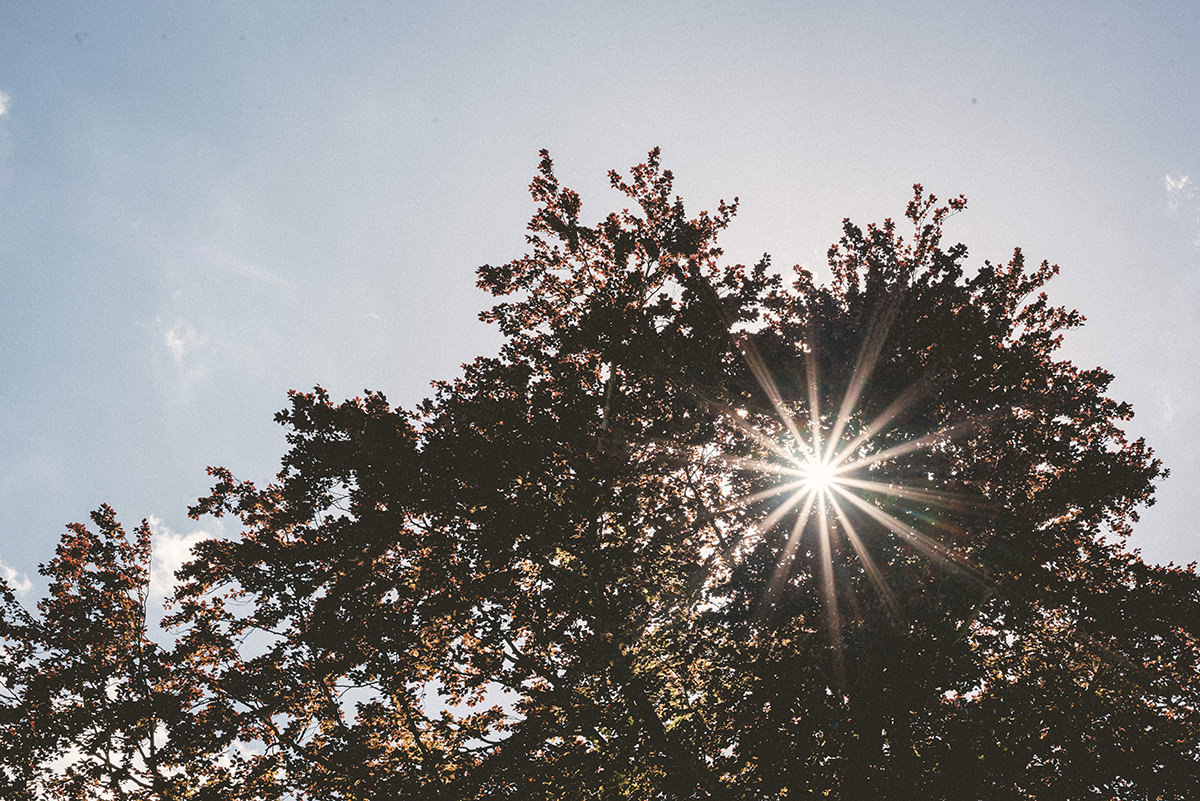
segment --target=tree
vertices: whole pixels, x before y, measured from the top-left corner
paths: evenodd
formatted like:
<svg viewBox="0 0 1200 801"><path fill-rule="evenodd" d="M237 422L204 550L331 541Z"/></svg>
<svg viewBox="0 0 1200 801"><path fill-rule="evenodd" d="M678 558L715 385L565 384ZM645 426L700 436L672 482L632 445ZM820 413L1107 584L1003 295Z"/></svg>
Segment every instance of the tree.
<svg viewBox="0 0 1200 801"><path fill-rule="evenodd" d="M789 286L768 264L721 266L717 237L735 215L736 202L689 218L657 153L613 183L635 206L586 226L578 195L559 184L547 153L530 188L537 206L523 259L479 269L479 286L501 299L485 316L507 337L498 357L477 359L415 410L394 409L380 393L336 403L322 390L294 394L277 419L290 430L281 474L263 489L214 467L215 488L191 513L239 516L241 536L202 543L181 578L172 622L180 639L172 656L219 733L240 743L245 757L229 764L227 782L245 797L366 798L886 798L1185 799L1200 789L1200 632L1194 612L1200 593L1196 569L1145 565L1124 541L1164 470L1144 442L1123 436L1130 408L1105 396L1111 375L1055 359L1061 333L1082 323L1080 315L1051 305L1041 289L1057 269L1013 259L968 270L965 246L942 247L943 223L965 200L939 205L918 186L905 214L914 231L906 240L891 221L863 230L849 223L829 256L834 282L822 287L798 267Z"/></svg>
<svg viewBox="0 0 1200 801"><path fill-rule="evenodd" d="M218 798L229 770L213 760L224 750L213 726L215 721L198 705L200 691L178 659L150 639L147 625L151 531L145 520L130 539L115 518L113 510L105 505L91 515L96 530L73 523L62 537L53 560L40 571L50 580L48 596L38 603L36 615L24 610L7 584L0 585L0 641L5 643L0 668L0 794L9 800L111 798L141 799Z"/></svg>

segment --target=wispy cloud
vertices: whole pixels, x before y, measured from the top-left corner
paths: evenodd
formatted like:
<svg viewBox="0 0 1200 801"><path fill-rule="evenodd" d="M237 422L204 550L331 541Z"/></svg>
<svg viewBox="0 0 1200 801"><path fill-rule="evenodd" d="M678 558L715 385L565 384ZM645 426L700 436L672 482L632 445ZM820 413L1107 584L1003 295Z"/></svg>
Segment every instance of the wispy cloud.
<svg viewBox="0 0 1200 801"><path fill-rule="evenodd" d="M11 101L11 96L0 90L0 116L7 115Z"/></svg>
<svg viewBox="0 0 1200 801"><path fill-rule="evenodd" d="M1164 176L1164 184L1168 194L1169 202L1173 208L1177 208L1181 199L1185 200L1189 200L1195 197L1195 185L1187 175L1182 175L1178 178L1174 178L1169 174Z"/></svg>
<svg viewBox="0 0 1200 801"><path fill-rule="evenodd" d="M183 318L176 318L175 322L169 324L160 318L154 318L154 327L158 350L154 361L159 377L159 384L169 411L175 414L182 413L195 400L197 388L203 386L209 375L208 360L208 337L201 333Z"/></svg>
<svg viewBox="0 0 1200 801"><path fill-rule="evenodd" d="M205 245L198 248L197 254L201 262L213 271L243 279L262 283L283 289L291 288L291 282L282 276L225 248Z"/></svg>
<svg viewBox="0 0 1200 801"><path fill-rule="evenodd" d="M177 363L182 363L185 355L203 345L205 340L198 334L194 328L183 320L178 320L164 335L164 343L174 359Z"/></svg>
<svg viewBox="0 0 1200 801"><path fill-rule="evenodd" d="M7 583L17 595L26 595L32 588L32 582L28 576L19 572L2 561L0 561L0 574Z"/></svg>
<svg viewBox="0 0 1200 801"><path fill-rule="evenodd" d="M1175 407L1172 396L1168 393L1164 393L1160 398L1161 418L1164 423L1169 423L1173 421L1175 417Z"/></svg>
<svg viewBox="0 0 1200 801"><path fill-rule="evenodd" d="M1167 195L1167 208L1173 214L1181 213L1193 217L1197 228L1197 234L1192 243L1200 248L1200 202L1197 202L1197 186L1188 175L1180 174L1178 178L1168 174L1164 176L1164 185Z"/></svg>

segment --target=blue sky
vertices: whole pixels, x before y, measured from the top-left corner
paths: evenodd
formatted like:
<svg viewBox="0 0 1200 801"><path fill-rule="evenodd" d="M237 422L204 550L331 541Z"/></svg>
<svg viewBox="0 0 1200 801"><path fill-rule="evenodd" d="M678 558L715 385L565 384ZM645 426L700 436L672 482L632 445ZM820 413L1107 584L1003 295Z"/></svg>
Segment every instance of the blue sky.
<svg viewBox="0 0 1200 801"><path fill-rule="evenodd" d="M607 187L605 171L637 163L657 144L692 210L740 195L741 213L724 241L730 260L820 266L844 216L864 223L901 214L915 181L942 196L967 194L971 209L949 222L948 239L969 243L973 260L1006 260L1014 245L1063 267L1050 297L1084 312L1089 323L1065 342L1068 357L1115 372L1112 394L1135 405L1130 433L1146 438L1172 470L1133 540L1155 561L1200 559L1192 505L1200 493L1200 410L1200 8L1191 3L909 3L124 3L8 3L0 14L0 567L21 581L50 556L63 526L107 501L129 525L151 516L169 545L216 525L187 520L184 508L207 489L206 464L228 465L240 477L268 481L283 450L283 431L270 421L289 389L325 385L336 398L376 388L408 406L474 356L496 350L498 335L475 319L488 300L474 288L474 267L520 256L538 148L550 148L561 177L598 217L620 201Z"/></svg>

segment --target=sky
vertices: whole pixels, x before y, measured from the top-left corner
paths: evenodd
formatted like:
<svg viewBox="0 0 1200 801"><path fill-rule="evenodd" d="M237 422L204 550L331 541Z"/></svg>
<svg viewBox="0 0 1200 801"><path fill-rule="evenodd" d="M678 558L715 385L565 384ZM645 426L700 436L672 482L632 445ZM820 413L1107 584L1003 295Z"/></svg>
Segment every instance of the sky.
<svg viewBox="0 0 1200 801"><path fill-rule="evenodd" d="M846 216L862 224L901 215L916 181L943 198L965 193L970 208L948 221L946 239L969 245L972 264L1007 260L1014 246L1063 270L1047 289L1053 302L1081 310L1089 322L1067 336L1062 353L1084 367L1102 366L1116 376L1109 394L1134 405L1128 434L1145 438L1172 471L1131 538L1149 561L1185 563L1200 559L1193 504L1200 486L1200 46L1200 5L1193 3L540 3L132 2L115 3L0 3L0 574L34 596L64 526L108 502L129 528L149 517L158 535L158 580L196 538L225 531L218 520L188 520L185 508L208 490L207 464L265 484L278 470L285 432L271 420L290 390L322 385L337 399L381 389L393 403L412 406L476 355L496 353L500 336L476 317L490 302L475 286L475 267L520 257L533 205L527 192L542 147L550 149L561 181L582 193L586 220L626 205L607 185L606 172L638 163L656 145L693 213L738 195L741 211L723 240L729 262L755 263L765 251L783 269L798 262L825 278L824 255Z"/></svg>

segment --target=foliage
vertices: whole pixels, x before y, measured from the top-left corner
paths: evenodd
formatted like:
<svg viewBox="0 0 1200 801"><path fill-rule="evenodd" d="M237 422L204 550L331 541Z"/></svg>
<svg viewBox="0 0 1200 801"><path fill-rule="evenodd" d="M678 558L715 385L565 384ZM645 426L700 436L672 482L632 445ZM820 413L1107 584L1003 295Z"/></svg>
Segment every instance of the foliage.
<svg viewBox="0 0 1200 801"><path fill-rule="evenodd" d="M154 799L212 797L227 777L228 770L208 758L224 749L212 739L211 721L198 704L201 693L178 658L149 639L147 625L151 530L144 520L131 541L106 505L91 515L96 530L74 523L62 537L53 560L40 571L50 580L48 596L37 604L37 616L22 609L8 585L0 587L0 636L4 644L0 666L0 741L5 745L0 762L0 796L10 800L100 798Z"/></svg>
<svg viewBox="0 0 1200 801"><path fill-rule="evenodd" d="M290 445L277 480L262 489L214 468L215 488L191 513L238 516L245 530L236 539L204 541L180 576L171 651L151 646L144 633L146 530L126 544L108 510L98 515L99 538L76 526L46 573L57 581L37 620L5 595L4 738L18 745L2 760L13 787L71 744L81 751L79 788L137 797L133 774L162 797L185 796L181 775L213 797L354 799L427 798L874 798L1189 799L1200 786L1200 631L1195 614L1200 588L1195 569L1147 565L1123 543L1163 470L1144 443L1121 432L1132 410L1104 394L1112 376L1055 358L1062 333L1083 323L1079 314L1052 306L1041 289L1057 269L1013 259L968 270L964 245L942 247L942 224L965 200L940 205L916 186L907 240L892 221L862 229L849 223L828 256L834 280L824 287L798 267L789 286L768 264L721 266L717 242L737 203L689 218L654 150L646 163L611 181L635 206L586 226L578 195L559 184L546 153L531 188L537 206L524 258L479 270L479 286L501 299L486 315L507 337L498 357L478 359L415 410L394 409L379 392L336 403L322 390L294 394L281 414ZM161 730L161 769L131 754ZM102 756L105 739L120 744L123 775ZM842 471L818 489L814 464ZM87 536L92 562L71 556Z"/></svg>

